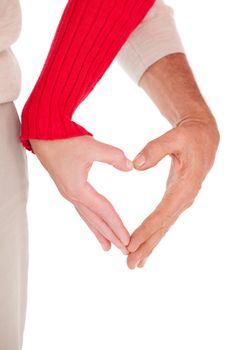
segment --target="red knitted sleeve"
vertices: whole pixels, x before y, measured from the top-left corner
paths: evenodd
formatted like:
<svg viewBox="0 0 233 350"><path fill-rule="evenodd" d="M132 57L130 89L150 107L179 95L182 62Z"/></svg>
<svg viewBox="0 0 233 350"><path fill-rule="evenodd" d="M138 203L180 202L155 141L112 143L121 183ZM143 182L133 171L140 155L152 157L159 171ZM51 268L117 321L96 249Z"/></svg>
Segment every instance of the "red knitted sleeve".
<svg viewBox="0 0 233 350"><path fill-rule="evenodd" d="M42 139L46 140L67 138L87 134L93 136L93 134L78 124L71 120L73 112L92 90L105 72L130 34L142 20L156 0L69 0L65 8L55 34L47 57L39 77L30 95L23 108L21 119L21 131L20 140L23 146L34 153L31 147L29 139Z"/></svg>

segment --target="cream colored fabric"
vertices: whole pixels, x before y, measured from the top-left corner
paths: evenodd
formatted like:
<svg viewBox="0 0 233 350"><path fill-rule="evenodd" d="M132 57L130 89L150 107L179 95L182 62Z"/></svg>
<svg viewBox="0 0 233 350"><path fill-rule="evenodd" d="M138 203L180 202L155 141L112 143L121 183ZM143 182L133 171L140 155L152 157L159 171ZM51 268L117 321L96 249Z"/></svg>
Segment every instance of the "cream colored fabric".
<svg viewBox="0 0 233 350"><path fill-rule="evenodd" d="M149 66L163 57L173 53L180 52L185 53L183 45L178 31L176 25L174 17L174 12L173 8L169 6L162 0L157 0L137 27L131 34L116 56L116 60L119 64L134 82L139 85L140 79L145 71Z"/></svg>
<svg viewBox="0 0 233 350"><path fill-rule="evenodd" d="M143 20L132 33L117 55L116 60L137 85L145 70L153 63L165 56L171 53L178 52L185 52L174 20L174 10L162 0L157 0ZM9 46L15 42L19 35L21 27L21 12L18 0L1 0L0 3L0 91L0 103L14 100L19 96L21 81L21 76L19 67Z"/></svg>
<svg viewBox="0 0 233 350"><path fill-rule="evenodd" d="M21 27L21 14L20 5L18 0L0 0L0 103L7 102L15 100L18 96L20 92L21 84L21 74L19 66L14 56L10 47L17 39L20 33Z"/></svg>
<svg viewBox="0 0 233 350"><path fill-rule="evenodd" d="M18 139L20 131L20 121L13 102L9 103L0 104L0 350L21 350L22 345L26 311L27 291L28 255L28 227L26 207L28 194L28 173L26 153Z"/></svg>

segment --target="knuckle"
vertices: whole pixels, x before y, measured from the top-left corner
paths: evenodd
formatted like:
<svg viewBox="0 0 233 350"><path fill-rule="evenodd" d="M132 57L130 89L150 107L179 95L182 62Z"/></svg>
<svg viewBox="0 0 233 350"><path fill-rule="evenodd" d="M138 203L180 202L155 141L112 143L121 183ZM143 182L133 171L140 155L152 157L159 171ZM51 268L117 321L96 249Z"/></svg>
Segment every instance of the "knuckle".
<svg viewBox="0 0 233 350"><path fill-rule="evenodd" d="M134 235L135 242L141 242L142 238L143 235L144 239L147 239L148 235L149 236L152 229L152 225L151 220L150 221L147 219L143 221L137 229Z"/></svg>
<svg viewBox="0 0 233 350"><path fill-rule="evenodd" d="M188 137L187 131L183 128L181 127L177 127L176 130L177 135L177 139L179 142L179 144L184 144L186 141Z"/></svg>
<svg viewBox="0 0 233 350"><path fill-rule="evenodd" d="M154 152L157 148L158 150L159 144L157 141L158 140L151 140L147 145L145 151L152 152Z"/></svg>
<svg viewBox="0 0 233 350"><path fill-rule="evenodd" d="M81 186L68 186L63 189L63 196L68 200L75 203L80 201L80 199L83 195L83 191Z"/></svg>
<svg viewBox="0 0 233 350"><path fill-rule="evenodd" d="M115 210L113 205L103 194L99 193L97 193L98 201L100 205L104 208L104 212L105 212L109 219L111 219L113 215Z"/></svg>
<svg viewBox="0 0 233 350"><path fill-rule="evenodd" d="M137 248L137 244L132 242L128 247L127 247L130 253L134 253L135 252Z"/></svg>
<svg viewBox="0 0 233 350"><path fill-rule="evenodd" d="M142 222L140 226L141 231L145 233L143 234L146 234L150 232L153 225L153 222L146 220L147 221Z"/></svg>
<svg viewBox="0 0 233 350"><path fill-rule="evenodd" d="M166 147L165 142L160 140L160 141L155 139L155 140L150 141L147 146L148 146L146 150L148 157L152 159L154 158L156 154L161 154L165 153L166 149Z"/></svg>
<svg viewBox="0 0 233 350"><path fill-rule="evenodd" d="M125 155L124 153L121 149L117 148L116 147L114 157L116 161L120 160L119 161L123 159L124 157L125 159Z"/></svg>

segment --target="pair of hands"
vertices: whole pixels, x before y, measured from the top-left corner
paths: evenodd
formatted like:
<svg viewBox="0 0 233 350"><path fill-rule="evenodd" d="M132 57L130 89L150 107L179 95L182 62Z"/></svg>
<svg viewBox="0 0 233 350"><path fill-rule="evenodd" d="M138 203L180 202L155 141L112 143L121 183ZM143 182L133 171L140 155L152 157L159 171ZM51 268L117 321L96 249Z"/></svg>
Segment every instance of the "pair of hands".
<svg viewBox="0 0 233 350"><path fill-rule="evenodd" d="M112 243L127 255L127 264L130 269L137 267L143 267L148 257L161 239L184 210L191 206L201 187L202 182L213 165L219 142L219 134L214 118L207 118L185 119L177 126L156 139L150 141L133 161L128 160L123 151L118 148L98 141L88 135L58 140L30 140L33 150L40 161L52 178L62 196L73 204L79 214L86 223L106 251L110 249ZM155 165L168 154L171 158L171 166L166 186L166 190L161 202L155 209L130 236L121 219L110 202L102 195L95 190L87 180L89 171L94 161L98 161L107 163L122 171L129 171L134 168L138 170L147 170Z"/></svg>

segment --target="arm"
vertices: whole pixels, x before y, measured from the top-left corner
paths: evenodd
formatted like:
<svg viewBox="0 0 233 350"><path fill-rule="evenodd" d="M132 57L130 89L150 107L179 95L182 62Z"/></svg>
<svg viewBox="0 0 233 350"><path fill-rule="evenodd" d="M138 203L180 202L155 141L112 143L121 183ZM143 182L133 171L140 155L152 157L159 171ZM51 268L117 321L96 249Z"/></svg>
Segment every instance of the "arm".
<svg viewBox="0 0 233 350"><path fill-rule="evenodd" d="M175 21L173 8L169 6L162 0L157 0L140 23L130 35L126 42L120 50L115 59L132 80L135 84L139 85L140 79L145 71L154 63L167 55L180 52L181 53L186 53L180 37Z"/></svg>
<svg viewBox="0 0 233 350"><path fill-rule="evenodd" d="M147 258L181 213L192 204L199 190L204 179L214 162L216 152L219 142L219 133L215 119L201 94L187 60L184 48L175 23L173 9L162 0L157 0L143 20L129 37L117 56L117 61L136 84L144 90L157 106L164 117L169 121L173 128L162 136L149 142L134 161L134 167L139 170L144 170L156 165L164 156L169 155L172 161L165 194L160 204L155 209L132 234L130 243L127 247L130 253L127 260L129 268L143 267Z"/></svg>
<svg viewBox="0 0 233 350"><path fill-rule="evenodd" d="M157 164L161 159L167 155L171 157L171 166L165 193L160 204L154 210L133 233L128 249L130 253L128 257L128 264L129 268L142 267L154 248L183 211L192 205L207 174L213 165L219 142L219 133L215 119L200 92L186 57L183 53L177 53L165 57L150 66L143 75L140 81L140 85L155 103L163 114L170 122L173 128L158 138L149 142L134 160L134 167L139 170L145 170Z"/></svg>
<svg viewBox="0 0 233 350"><path fill-rule="evenodd" d="M100 79L129 35L144 17L155 0L120 0L116 1L106 0L69 0L62 16L42 71L32 92L23 109L22 116L22 123L20 140L25 148L33 152L29 139L53 140L85 135L94 136L84 128L71 120L73 112L77 107L88 95Z"/></svg>
<svg viewBox="0 0 233 350"><path fill-rule="evenodd" d="M100 242L105 250L110 249L112 242L125 253L129 252L124 248L129 242L129 234L116 211L109 201L94 189L87 180L88 173L94 161L98 161L107 163L122 171L128 171L132 169L132 164L120 149L100 142L90 136L94 136L82 127L71 120L73 112L77 107L88 95L102 76L129 35L140 22L155 1L150 0L69 0L62 16L42 71L30 96L23 109L20 140L25 148L35 153L44 167L49 173L63 197L70 201Z"/></svg>

